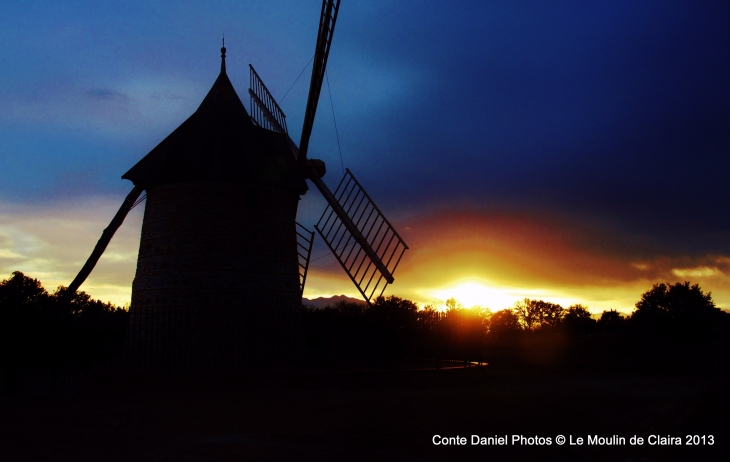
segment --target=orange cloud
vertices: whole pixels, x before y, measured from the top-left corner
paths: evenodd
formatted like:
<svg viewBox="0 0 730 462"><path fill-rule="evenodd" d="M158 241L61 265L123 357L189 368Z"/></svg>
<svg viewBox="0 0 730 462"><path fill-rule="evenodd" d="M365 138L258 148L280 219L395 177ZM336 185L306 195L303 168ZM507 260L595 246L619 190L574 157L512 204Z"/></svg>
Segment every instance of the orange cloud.
<svg viewBox="0 0 730 462"><path fill-rule="evenodd" d="M460 293L472 303L496 309L504 308L525 297L543 299L563 304L582 303L597 312L613 308L629 312L644 291L657 282L689 280L700 283L705 291L711 291L719 306L730 305L730 264L730 258L720 256L656 255L636 236L613 231L570 218L535 214L496 212L476 210L441 210L416 215L396 225L410 247L395 274L396 282L385 292L413 299L421 303L441 304L450 292L458 299ZM325 295L326 287L335 289L333 293L357 294L357 290L331 256L327 265L316 265L308 282L308 291L318 287L317 295ZM474 303L479 296L483 293L484 302Z"/></svg>
<svg viewBox="0 0 730 462"><path fill-rule="evenodd" d="M631 235L569 218L534 214L472 210L441 210L417 214L394 223L410 247L395 274L395 283L387 288L386 293L408 298L422 304L443 304L446 298L455 297L465 304L478 304L494 310L504 308L525 297L542 299L562 304L583 303L596 312L612 308L630 312L643 292L658 282L692 281L711 293L718 306L730 308L730 257L718 254L708 255L671 254L648 249L646 241ZM0 279L5 279L16 269L41 280L48 290L70 282L85 260L121 201L117 198L90 198L82 201L52 204L44 207L22 207L0 202ZM136 263L143 206L139 206L127 218L82 289L94 297L120 304L129 302ZM332 255L312 262L305 290L305 297L340 295L360 296L358 292ZM314 258L321 256L325 249L320 240Z"/></svg>

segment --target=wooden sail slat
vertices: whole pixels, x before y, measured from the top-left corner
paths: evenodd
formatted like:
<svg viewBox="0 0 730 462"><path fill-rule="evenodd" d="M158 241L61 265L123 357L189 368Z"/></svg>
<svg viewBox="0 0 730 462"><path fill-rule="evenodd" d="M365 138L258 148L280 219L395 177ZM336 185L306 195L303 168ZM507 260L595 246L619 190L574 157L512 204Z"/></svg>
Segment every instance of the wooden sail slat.
<svg viewBox="0 0 730 462"><path fill-rule="evenodd" d="M393 282L393 273L397 264L408 246L380 211L348 168L334 195L328 191L331 199L315 228L319 233L355 285L369 304L382 293L387 285ZM397 260L393 258L400 249L400 254Z"/></svg>

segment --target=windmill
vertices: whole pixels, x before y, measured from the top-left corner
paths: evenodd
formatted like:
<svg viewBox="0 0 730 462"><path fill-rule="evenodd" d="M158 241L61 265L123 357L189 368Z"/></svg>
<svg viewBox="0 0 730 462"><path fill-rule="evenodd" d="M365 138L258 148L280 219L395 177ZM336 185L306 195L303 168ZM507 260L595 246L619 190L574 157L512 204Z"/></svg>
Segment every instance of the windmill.
<svg viewBox="0 0 730 462"><path fill-rule="evenodd" d="M316 186L328 204L315 228L369 305L384 292L407 246L349 169L333 193L322 180L326 170L324 162L306 156L339 8L339 0L323 0L309 92L300 143L296 145L288 134L285 115L251 65L250 114L246 112L225 71L226 47L221 48L221 73L196 112L121 177L135 184L66 294L71 297L88 276L130 209L142 200L138 197L146 190L146 203L136 275L133 284L126 354L132 366L143 369L203 370L252 368L289 360L299 346L298 319L314 234L295 221L298 201L308 190L306 179Z"/></svg>

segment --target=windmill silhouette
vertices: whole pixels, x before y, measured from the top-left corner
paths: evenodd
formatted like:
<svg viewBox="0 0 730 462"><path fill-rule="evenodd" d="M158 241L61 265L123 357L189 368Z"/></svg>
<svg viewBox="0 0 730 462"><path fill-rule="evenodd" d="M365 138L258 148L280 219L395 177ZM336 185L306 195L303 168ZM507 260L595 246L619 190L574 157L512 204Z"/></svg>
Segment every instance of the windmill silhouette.
<svg viewBox="0 0 730 462"><path fill-rule="evenodd" d="M131 365L138 368L188 370L254 368L293 360L300 345L299 314L314 234L295 221L299 198L308 191L307 180L314 184L328 204L315 228L369 305L393 282L393 273L408 247L348 169L333 193L322 180L326 170L324 162L306 156L339 8L339 0L323 0L311 80L300 143L297 147L288 134L285 115L251 65L250 116L241 102L226 73L226 47L221 48L221 72L196 112L121 177L135 184L66 294L69 299L86 279L130 209L139 202L142 191L147 193L136 275L133 284L126 353Z"/></svg>

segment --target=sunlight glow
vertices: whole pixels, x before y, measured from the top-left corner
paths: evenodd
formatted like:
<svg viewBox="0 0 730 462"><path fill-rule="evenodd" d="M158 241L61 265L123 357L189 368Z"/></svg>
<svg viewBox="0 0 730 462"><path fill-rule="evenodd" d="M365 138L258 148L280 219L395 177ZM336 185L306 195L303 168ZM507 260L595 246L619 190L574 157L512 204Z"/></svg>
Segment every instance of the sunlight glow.
<svg viewBox="0 0 730 462"><path fill-rule="evenodd" d="M481 279L461 280L435 290L426 291L422 292L433 300L439 300L435 305L436 309L446 310L445 301L453 297L463 308L481 307L496 311L506 308L513 307L516 302L520 302L526 298L543 300L560 304L566 308L572 304L586 302L573 298L569 298L549 290L541 289L527 289L515 287L495 286Z"/></svg>
<svg viewBox="0 0 730 462"><path fill-rule="evenodd" d="M436 290L430 291L429 295L442 301L442 303L449 298L454 298L466 308L470 308L476 306L487 307L493 310L498 310L512 306L515 302L524 298L534 296L533 291L519 289L495 287L487 285L481 282L471 281L464 281Z"/></svg>

